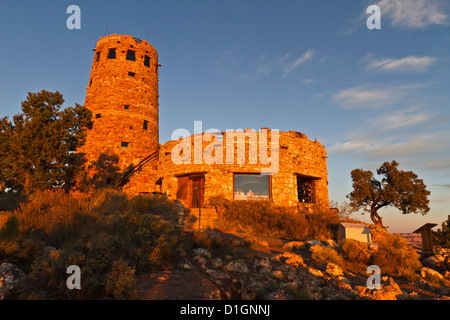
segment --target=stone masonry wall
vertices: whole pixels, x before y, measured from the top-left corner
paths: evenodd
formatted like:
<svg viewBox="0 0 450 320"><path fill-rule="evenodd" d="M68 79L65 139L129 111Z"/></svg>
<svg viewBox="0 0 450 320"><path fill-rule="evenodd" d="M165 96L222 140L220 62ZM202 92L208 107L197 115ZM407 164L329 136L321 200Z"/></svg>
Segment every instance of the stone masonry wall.
<svg viewBox="0 0 450 320"><path fill-rule="evenodd" d="M177 194L179 177L193 175L204 175L204 199L206 203L211 196L222 195L233 201L234 196L234 188L233 173L248 173L261 174L261 168L270 169L272 163L261 163L259 145L256 151L249 148L249 144L259 141L260 133L247 131L245 149L245 157L239 162L238 152L240 147L238 138L233 145L234 156L229 164L226 157L227 151L227 133L222 133L222 143L200 134L177 140L168 142L162 145L160 150L157 175L154 174L155 165L151 168L144 168L139 176L143 177L153 175L153 181L159 180L159 184L156 189L150 180L147 184L140 184L141 192L146 190L163 192L175 199ZM263 153L268 152L269 158L278 146L279 160L278 168L272 167L276 171L270 174L270 199L277 204L291 206L299 205L312 207L317 206L329 208L326 154L325 148L318 142L309 140L305 135L294 131L279 132L279 142L271 146L272 141L269 139L267 147L262 149ZM297 175L313 178L315 187L315 199L314 204L300 204L298 200L297 187ZM199 145L202 149L199 154L217 156L213 163L206 163L204 157L195 159L195 150L200 150ZM130 185L136 193L138 189L137 184L132 181ZM190 149L190 153L181 153L184 146L184 152ZM173 154L179 155L179 159L173 158ZM176 162L184 160L183 164ZM267 135L270 138L270 130ZM215 152L211 151L216 147ZM219 154L222 148L222 155Z"/></svg>
<svg viewBox="0 0 450 320"><path fill-rule="evenodd" d="M147 42L129 36L111 35L100 39L96 45L92 68L86 95L85 106L93 112L93 129L89 132L86 144L80 151L86 153L90 161L96 161L101 152L118 155L121 170L132 164L138 163L140 159L148 155L157 149L159 142L158 109L158 56L156 50ZM115 49L115 57L110 56L110 49ZM134 51L135 61L128 60L127 56L131 57Z"/></svg>

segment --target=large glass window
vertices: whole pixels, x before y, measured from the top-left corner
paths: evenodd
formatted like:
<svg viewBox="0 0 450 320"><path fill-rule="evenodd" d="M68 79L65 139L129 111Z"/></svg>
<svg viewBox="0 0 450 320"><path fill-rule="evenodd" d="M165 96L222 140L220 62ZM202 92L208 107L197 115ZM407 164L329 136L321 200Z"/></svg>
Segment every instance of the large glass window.
<svg viewBox="0 0 450 320"><path fill-rule="evenodd" d="M251 174L234 174L234 200L269 200L270 196L269 183L269 175Z"/></svg>

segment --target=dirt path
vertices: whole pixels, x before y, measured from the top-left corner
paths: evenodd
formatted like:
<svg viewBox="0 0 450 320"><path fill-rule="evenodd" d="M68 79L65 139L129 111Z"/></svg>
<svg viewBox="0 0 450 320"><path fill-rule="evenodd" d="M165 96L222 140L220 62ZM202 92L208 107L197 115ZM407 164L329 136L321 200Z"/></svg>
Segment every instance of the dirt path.
<svg viewBox="0 0 450 320"><path fill-rule="evenodd" d="M217 287L207 278L197 270L194 268L191 270L169 270L145 275L137 276L136 280L137 284L138 298L140 300L201 300L214 298L214 294L218 293Z"/></svg>

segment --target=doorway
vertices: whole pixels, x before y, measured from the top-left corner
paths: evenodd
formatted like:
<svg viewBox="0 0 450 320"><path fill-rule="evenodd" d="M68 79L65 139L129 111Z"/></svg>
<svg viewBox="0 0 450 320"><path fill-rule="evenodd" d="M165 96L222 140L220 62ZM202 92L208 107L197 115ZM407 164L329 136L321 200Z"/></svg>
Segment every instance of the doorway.
<svg viewBox="0 0 450 320"><path fill-rule="evenodd" d="M204 176L194 176L190 177L190 207L193 208L201 208L203 207L204 189Z"/></svg>

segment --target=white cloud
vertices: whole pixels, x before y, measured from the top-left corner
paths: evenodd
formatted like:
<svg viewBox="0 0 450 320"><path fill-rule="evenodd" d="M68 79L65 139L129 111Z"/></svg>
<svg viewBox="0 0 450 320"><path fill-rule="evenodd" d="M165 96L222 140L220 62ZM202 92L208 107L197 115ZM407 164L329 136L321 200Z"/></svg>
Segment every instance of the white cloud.
<svg viewBox="0 0 450 320"><path fill-rule="evenodd" d="M384 71L391 71L408 72L410 71L415 72L419 72L424 71L435 62L437 59L433 57L423 56L424 57L416 56L409 56L404 58L398 59L386 59L374 60L369 63L368 68L373 69Z"/></svg>
<svg viewBox="0 0 450 320"><path fill-rule="evenodd" d="M333 98L342 108L347 109L363 108L368 109L373 109L392 104L400 100L404 95L404 90L408 87L392 87L374 88L367 86L359 86L351 88L343 89L334 94Z"/></svg>
<svg viewBox="0 0 450 320"><path fill-rule="evenodd" d="M424 28L433 25L446 25L448 22L448 17L444 10L444 2L436 0L382 0L377 3L381 10L382 19L387 16L391 21L391 25L409 28Z"/></svg>
<svg viewBox="0 0 450 320"><path fill-rule="evenodd" d="M251 67L256 68L256 76L261 75L267 76L272 73L276 72L281 73L283 78L287 76L308 62L310 62L316 54L313 50L308 50L299 56L294 56L288 53L279 58L271 58L266 55L262 55L257 59L251 63Z"/></svg>
<svg viewBox="0 0 450 320"><path fill-rule="evenodd" d="M413 107L402 110L395 111L385 117L381 117L375 121L375 125L384 130L389 130L401 128L409 127L422 124L436 115L434 113L426 111L418 111L417 108Z"/></svg>
<svg viewBox="0 0 450 320"><path fill-rule="evenodd" d="M343 143L341 142L336 143L328 149L330 153L341 154L357 154L370 159L375 159L379 158L383 159L388 158L395 158L403 156L420 155L424 153L438 150L442 148L442 141L439 139L437 134L433 134L421 135L417 134L415 135L406 135L402 137L378 138L376 135L372 138L368 138L367 140L359 139L351 140Z"/></svg>
<svg viewBox="0 0 450 320"><path fill-rule="evenodd" d="M313 50L308 50L308 51L299 57L290 62L287 62L283 69L283 71L286 75L287 74L293 71L299 67L301 65L311 60L314 55L315 54Z"/></svg>
<svg viewBox="0 0 450 320"><path fill-rule="evenodd" d="M368 142L360 140L353 140L351 141L345 142L343 143L339 142L333 145L329 148L329 152L334 153L350 153L358 151L368 150L370 149L370 145Z"/></svg>

